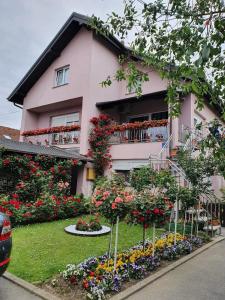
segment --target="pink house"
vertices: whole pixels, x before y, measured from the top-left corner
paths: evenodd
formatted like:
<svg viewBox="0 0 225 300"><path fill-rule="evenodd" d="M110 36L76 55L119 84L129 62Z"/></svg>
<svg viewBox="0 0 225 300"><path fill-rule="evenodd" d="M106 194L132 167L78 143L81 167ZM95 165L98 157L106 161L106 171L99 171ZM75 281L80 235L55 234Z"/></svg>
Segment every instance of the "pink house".
<svg viewBox="0 0 225 300"><path fill-rule="evenodd" d="M195 105L195 96L191 94L181 99L182 105L182 112L179 118L173 119L168 117L169 106L163 101L167 88L167 81L161 79L155 71L150 69L143 70L149 74L150 81L143 84L143 96L137 100L135 93L128 92L125 82L114 82L109 88L102 88L100 82L109 75L113 75L119 66L117 58L119 54L129 52L120 42L113 37L105 37L97 34L88 27L88 17L73 13L39 58L7 99L17 105L22 105L23 110L21 132L58 126L73 126L74 130L68 132L64 127L61 132L42 131L42 135L39 134L19 137L21 141L50 145L76 151L84 155L89 151L88 136L90 128L90 118L101 113L108 113L117 123L122 123L138 121L168 119L168 126L135 130L127 130L124 134L116 133L112 138L111 154L112 158L112 169L125 174L132 168L148 164L150 155L158 155L170 137L170 147L174 148L184 143L184 136L187 128L193 128L199 122L204 123L218 117L218 112L206 105L202 111L198 111ZM79 173L77 185L77 191L86 194L90 194L92 182L87 180L87 170L90 166L89 162ZM217 193L224 183L220 177L213 181ZM162 151L163 155L168 155L167 151ZM136 60L137 66L140 63Z"/></svg>

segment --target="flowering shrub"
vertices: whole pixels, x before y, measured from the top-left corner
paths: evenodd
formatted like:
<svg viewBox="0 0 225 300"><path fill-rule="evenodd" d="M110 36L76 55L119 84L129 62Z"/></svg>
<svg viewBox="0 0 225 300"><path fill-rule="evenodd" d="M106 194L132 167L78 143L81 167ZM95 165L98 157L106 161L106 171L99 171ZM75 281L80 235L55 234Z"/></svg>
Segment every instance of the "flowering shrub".
<svg viewBox="0 0 225 300"><path fill-rule="evenodd" d="M121 220L126 216L130 208L130 203L134 200L134 196L131 192L126 190L125 186L125 182L123 177L117 174L112 174L112 178L102 178L97 181L95 190L94 191L91 202L95 210L108 219L111 224L116 224L117 216Z"/></svg>
<svg viewBox="0 0 225 300"><path fill-rule="evenodd" d="M109 140L112 133L112 131L110 127L111 121L111 119L106 115L102 114L98 117L93 117L90 121L94 127L91 130L89 137L90 150L89 150L88 154L92 159L93 157L94 166L97 176L102 176L104 172L104 169L110 164L111 160L111 156L109 153Z"/></svg>
<svg viewBox="0 0 225 300"><path fill-rule="evenodd" d="M107 189L109 190L101 189L96 189L94 193L92 198L92 202L97 210L99 212L113 224L116 223L117 215L121 220L125 217L129 210L129 208L128 204L133 200L133 196L128 192L124 191L113 190Z"/></svg>
<svg viewBox="0 0 225 300"><path fill-rule="evenodd" d="M67 265L66 270L62 272L62 277L72 285L78 285L87 291L87 298L97 300L105 299L105 294L119 292L121 289L122 283L130 280L131 279L139 279L143 278L152 271L160 266L160 260L163 259L169 260L178 258L179 256L184 255L193 251L193 247L200 246L202 242L198 237L198 244L192 244L193 240L187 237L183 238L180 234L176 235L177 244L175 247L173 244L175 238L175 234L164 234L156 241L155 246L156 251L153 257L153 246L151 241L147 241L145 249L144 251L141 243L129 249L118 254L116 264L116 270L114 273L113 259L108 260L106 255L98 257L92 257L77 265L72 265L74 264Z"/></svg>
<svg viewBox="0 0 225 300"><path fill-rule="evenodd" d="M130 223L143 225L144 228L147 228L154 223L158 224L159 225L163 225L166 219L166 217L170 215L171 210L173 206L168 200L168 199L161 196L155 196L148 193L147 194L143 192L143 193L138 194L133 202L132 202L129 215L128 218L128 222Z"/></svg>
<svg viewBox="0 0 225 300"><path fill-rule="evenodd" d="M79 219L78 220L76 224L76 229L82 231L98 231L102 229L102 227L98 218L97 217L93 217L88 221L90 222L88 222L81 218Z"/></svg>
<svg viewBox="0 0 225 300"><path fill-rule="evenodd" d="M49 190L51 190L53 195L69 195L70 190L71 170L72 167L81 164L76 160L72 160L68 159L60 160L56 158L40 155L34 156L25 154L23 155L4 155L0 160L0 169L4 172L8 173L13 182L13 187L9 194L11 196L16 194L20 201L25 202L35 202L43 194L48 193Z"/></svg>
<svg viewBox="0 0 225 300"><path fill-rule="evenodd" d="M74 196L55 196L45 195L38 199L34 202L26 202L28 203L20 202L16 194L12 197L8 196L0 196L0 212L6 213L9 216L13 226L32 223L49 221L66 218L73 217L85 212L84 204L84 200L80 195Z"/></svg>
<svg viewBox="0 0 225 300"><path fill-rule="evenodd" d="M67 132L78 130L80 129L80 125L78 125L74 124L76 125L66 126L57 126L48 128L44 128L32 130L22 132L22 135L25 136L29 136L40 135L52 133Z"/></svg>

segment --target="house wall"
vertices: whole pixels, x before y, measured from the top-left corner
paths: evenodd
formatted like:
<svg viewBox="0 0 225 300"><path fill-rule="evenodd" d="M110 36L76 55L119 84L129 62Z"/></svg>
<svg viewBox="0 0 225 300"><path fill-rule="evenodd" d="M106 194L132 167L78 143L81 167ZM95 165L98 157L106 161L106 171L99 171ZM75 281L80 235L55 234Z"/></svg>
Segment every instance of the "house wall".
<svg viewBox="0 0 225 300"><path fill-rule="evenodd" d="M51 116L59 114L74 112L79 110L82 116L81 125L80 154L86 154L89 148L88 139L90 124L89 120L100 113L99 109L96 107L96 103L114 101L135 96L133 93L127 93L126 82L117 82L113 81L111 86L106 88L101 87L100 83L109 76L113 77L119 67L117 56L111 51L96 40L91 32L83 28L77 34L70 42L60 55L49 67L42 76L29 91L25 97L21 127L21 131L39 128L48 127ZM111 152L113 160L132 159L148 160L149 154L158 154L162 147L162 143L158 142L154 143L112 145ZM110 112L119 121L125 122L128 115L136 115L140 114L167 110L168 106L165 102L159 99L153 99L147 102L137 99L137 102L126 106L126 114L118 112L117 108L113 108ZM184 124L193 128L193 117L196 111L193 94L184 99L181 109L181 116L172 121L172 128L174 135L174 146L177 142L178 138L178 131L180 124ZM142 89L144 94L148 94L166 90L167 86L167 80L162 80L159 76L156 71L143 68L140 64L139 68L143 71L149 74L150 81L144 83ZM55 70L69 64L69 84L58 87L54 87L55 74ZM78 190L86 194L90 192L91 184L86 182L86 168L80 172L78 179ZM206 107L201 113L202 113L206 119L213 117L213 113Z"/></svg>

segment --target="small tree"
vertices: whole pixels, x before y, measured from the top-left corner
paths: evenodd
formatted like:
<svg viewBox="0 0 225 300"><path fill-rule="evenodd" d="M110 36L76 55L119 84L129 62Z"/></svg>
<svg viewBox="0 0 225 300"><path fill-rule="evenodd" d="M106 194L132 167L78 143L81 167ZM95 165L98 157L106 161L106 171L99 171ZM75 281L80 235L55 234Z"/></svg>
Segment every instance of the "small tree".
<svg viewBox="0 0 225 300"><path fill-rule="evenodd" d="M139 97L142 92L142 83L151 79L151 76L140 70L140 65L144 67L148 67L159 72L161 78L168 80L168 86L166 99L170 106L172 115L179 115L181 102L180 97L192 91L197 97L197 106L200 110L204 105L204 99L207 94L211 103L220 108L225 119L225 107L224 103L225 95L224 76L225 78L225 50L224 46L225 40L224 36L225 26L225 10L224 1L218 0L198 0L194 1L180 0L156 0L152 1L132 0L126 0L124 6L124 10L122 15L112 12L105 22L94 16L91 23L92 27L106 36L110 34L114 35L129 45L130 51L124 47L124 54L119 57L120 67L115 74L102 82L103 86L111 85L113 80L121 81L126 79L129 90L134 88ZM139 66L135 62L139 60Z"/></svg>

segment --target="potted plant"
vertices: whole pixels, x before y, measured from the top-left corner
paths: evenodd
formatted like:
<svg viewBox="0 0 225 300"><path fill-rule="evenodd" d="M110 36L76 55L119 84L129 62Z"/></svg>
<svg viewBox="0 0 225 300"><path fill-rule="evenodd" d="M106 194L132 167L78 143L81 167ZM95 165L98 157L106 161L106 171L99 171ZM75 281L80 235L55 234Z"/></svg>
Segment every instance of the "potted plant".
<svg viewBox="0 0 225 300"><path fill-rule="evenodd" d="M73 137L73 142L77 144L79 142L78 137Z"/></svg>
<svg viewBox="0 0 225 300"><path fill-rule="evenodd" d="M159 142L161 142L163 139L163 135L161 134L157 134L156 136L156 140Z"/></svg>
<svg viewBox="0 0 225 300"><path fill-rule="evenodd" d="M151 139L152 135L150 135L146 134L145 142L146 141L147 142L151 142Z"/></svg>
<svg viewBox="0 0 225 300"><path fill-rule="evenodd" d="M170 150L170 157L172 157L172 158L176 156L178 151L178 148L176 147Z"/></svg>

